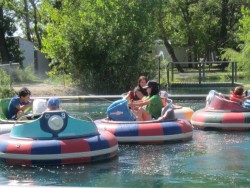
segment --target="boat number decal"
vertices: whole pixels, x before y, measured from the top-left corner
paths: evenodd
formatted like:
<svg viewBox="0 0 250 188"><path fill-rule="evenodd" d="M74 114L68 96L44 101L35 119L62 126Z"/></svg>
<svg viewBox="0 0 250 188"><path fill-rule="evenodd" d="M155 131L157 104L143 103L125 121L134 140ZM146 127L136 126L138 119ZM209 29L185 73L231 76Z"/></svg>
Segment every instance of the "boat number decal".
<svg viewBox="0 0 250 188"><path fill-rule="evenodd" d="M65 113L61 113L61 116L64 120L66 118L66 114Z"/></svg>
<svg viewBox="0 0 250 188"><path fill-rule="evenodd" d="M49 119L50 115L51 114L46 114L45 117L47 119Z"/></svg>

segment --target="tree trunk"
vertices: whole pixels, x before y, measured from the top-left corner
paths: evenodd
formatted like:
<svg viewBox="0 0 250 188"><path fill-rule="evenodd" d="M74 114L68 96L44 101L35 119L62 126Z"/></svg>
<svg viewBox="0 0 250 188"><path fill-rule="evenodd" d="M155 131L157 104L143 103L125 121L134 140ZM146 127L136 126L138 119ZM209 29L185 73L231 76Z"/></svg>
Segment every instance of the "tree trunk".
<svg viewBox="0 0 250 188"><path fill-rule="evenodd" d="M35 4L34 0L29 0L29 1L32 5L34 13L34 27L37 40L38 44L38 49L41 50L42 46L41 37L39 33L39 30L37 25L38 25L37 10L36 4Z"/></svg>
<svg viewBox="0 0 250 188"><path fill-rule="evenodd" d="M24 4L24 11L25 19L26 33L27 40L32 42L31 34L30 23L30 19L29 15L28 4L27 0L23 0Z"/></svg>
<svg viewBox="0 0 250 188"><path fill-rule="evenodd" d="M5 22L3 12L3 6L1 3L0 10L0 51L1 55L2 63L9 63L10 59L10 57L6 41L5 37L5 33L4 22Z"/></svg>
<svg viewBox="0 0 250 188"><path fill-rule="evenodd" d="M194 58L197 55L193 53L193 56L192 53L194 50L191 50L195 48L194 39L193 33L191 27L190 28L191 17L189 13L190 2L187 2L187 0L183 7L180 7L183 17L183 19L185 22L187 30L188 30L187 35L188 51L188 61L190 62L195 61ZM193 66L192 64L188 64L189 68L192 68Z"/></svg>
<svg viewBox="0 0 250 188"><path fill-rule="evenodd" d="M178 62L178 60L176 56L173 48L169 42L168 38L166 37L167 35L163 25L163 21L160 15L158 15L158 24L161 37L164 42L164 44L167 50L173 61L174 62ZM176 64L176 67L179 72L184 72L184 71L180 64Z"/></svg>
<svg viewBox="0 0 250 188"><path fill-rule="evenodd" d="M220 33L221 47L224 47L225 44L227 39L227 28L228 22L227 18L228 10L228 0L222 0L221 5L221 28Z"/></svg>

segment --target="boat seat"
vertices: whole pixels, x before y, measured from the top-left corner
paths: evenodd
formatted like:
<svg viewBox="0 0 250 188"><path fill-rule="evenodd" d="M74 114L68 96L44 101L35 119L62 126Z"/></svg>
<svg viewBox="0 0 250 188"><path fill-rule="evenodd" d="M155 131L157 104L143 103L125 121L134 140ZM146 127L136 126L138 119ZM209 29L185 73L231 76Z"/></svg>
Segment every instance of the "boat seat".
<svg viewBox="0 0 250 188"><path fill-rule="evenodd" d="M0 117L1 119L5 119L6 121L7 117L8 108L10 100L11 99L0 99L0 106L1 104L0 111Z"/></svg>

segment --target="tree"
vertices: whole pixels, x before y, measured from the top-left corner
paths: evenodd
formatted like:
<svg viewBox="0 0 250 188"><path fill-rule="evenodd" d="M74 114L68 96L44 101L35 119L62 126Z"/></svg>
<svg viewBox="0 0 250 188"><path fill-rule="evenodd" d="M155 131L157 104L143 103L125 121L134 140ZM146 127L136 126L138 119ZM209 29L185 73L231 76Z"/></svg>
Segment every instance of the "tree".
<svg viewBox="0 0 250 188"><path fill-rule="evenodd" d="M174 49L174 48L170 43L171 37L170 39L171 34L170 34L172 29L171 24L173 22L167 19L169 15L169 12L168 14L165 8L171 3L159 1L159 3L156 10L156 17L158 24L158 32L159 38L163 40L165 46L173 61L174 62L178 62L178 60L175 54ZM184 72L180 64L176 64L177 69L181 72ZM166 24L168 25L166 28Z"/></svg>
<svg viewBox="0 0 250 188"><path fill-rule="evenodd" d="M250 57L250 47L249 49L250 43L250 33L249 29L250 25L250 9L245 7L246 8L242 8L242 12L243 16L240 20L241 26L239 30L240 31L236 33L236 36L239 42L239 44L236 49L230 48L224 48L223 51L223 55L222 57L227 59L229 61L238 63L238 69L244 72L246 77L249 78L250 78L250 71L249 73L250 65L249 61Z"/></svg>
<svg viewBox="0 0 250 188"><path fill-rule="evenodd" d="M1 58L3 63L8 63L10 60L9 50L8 49L6 40L5 35L8 27L9 21L8 23L8 18L5 17L4 12L4 5L5 1L2 1L2 3L0 3L0 48Z"/></svg>
<svg viewBox="0 0 250 188"><path fill-rule="evenodd" d="M33 8L33 18L35 36L36 36L35 38L36 40L34 41L37 41L39 51L40 49L41 51L42 45L41 39L42 37L42 32L40 27L39 26L39 22L41 26L41 19L38 15L38 9L35 0L29 0L29 1L31 4Z"/></svg>
<svg viewBox="0 0 250 188"><path fill-rule="evenodd" d="M227 0L192 0L174 1L167 0L163 1L158 1L158 8L156 15L158 22L158 30L159 36L164 42L166 47L174 62L178 60L175 55L173 49L177 47L186 47L188 54L188 61L198 61L202 58L210 61L212 52L217 52L219 59L220 53L220 48L227 46L235 45L233 34L237 29L238 20L241 16L239 9L245 1ZM177 67L180 72L182 71L181 67ZM171 44L168 42L171 41Z"/></svg>
<svg viewBox="0 0 250 188"><path fill-rule="evenodd" d="M32 41L31 35L30 22L30 15L28 7L28 3L27 0L23 0L24 6L24 12L25 22L25 26L26 36L27 40Z"/></svg>
<svg viewBox="0 0 250 188"><path fill-rule="evenodd" d="M0 8L0 46L1 58L4 63L9 63L9 61L18 62L19 62L22 67L22 60L23 58L17 42L13 37L13 35L16 31L17 29L16 28L17 22L21 22L19 18L23 17L25 18L25 22L26 28L25 30L27 34L26 36L28 40L32 40L32 35L30 25L30 20L29 7L27 0L20 1L14 0L11 0L7 1L1 1Z"/></svg>
<svg viewBox="0 0 250 188"><path fill-rule="evenodd" d="M134 85L139 75L143 74L150 75L152 72L151 66L152 62L148 53L155 38L153 34L154 25L154 21L150 15L155 4L150 0L139 0L125 1L113 0L109 1L105 0L90 0L82 1L78 0L73 2L69 1L61 1L61 5L60 9L54 8L57 1L44 1L42 5L44 14L43 21L47 22L46 29L47 35L43 38L44 51L54 62L54 67L57 71L65 70L67 74L71 74L79 84L87 90L99 93L115 93L127 90Z"/></svg>

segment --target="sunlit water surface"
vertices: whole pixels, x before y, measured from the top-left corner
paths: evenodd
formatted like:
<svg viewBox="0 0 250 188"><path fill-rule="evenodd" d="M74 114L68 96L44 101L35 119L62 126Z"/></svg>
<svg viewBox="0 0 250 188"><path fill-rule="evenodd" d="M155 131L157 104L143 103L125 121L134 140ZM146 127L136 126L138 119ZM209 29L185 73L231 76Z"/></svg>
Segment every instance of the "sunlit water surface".
<svg viewBox="0 0 250 188"><path fill-rule="evenodd" d="M204 131L194 130L193 139L187 142L169 143L161 145L119 145L119 149L118 156L112 160L91 164L56 166L13 166L0 163L0 184L5 185L28 186L44 186L109 187L200 187L204 186L209 187L249 187L250 179L250 132L230 132ZM62 103L62 107L66 110L73 116L85 119L97 119L105 117L105 112L107 107L111 102L107 100L98 100L98 101L75 103L68 102ZM204 101L176 101L177 105L188 106L195 110L204 107Z"/></svg>

